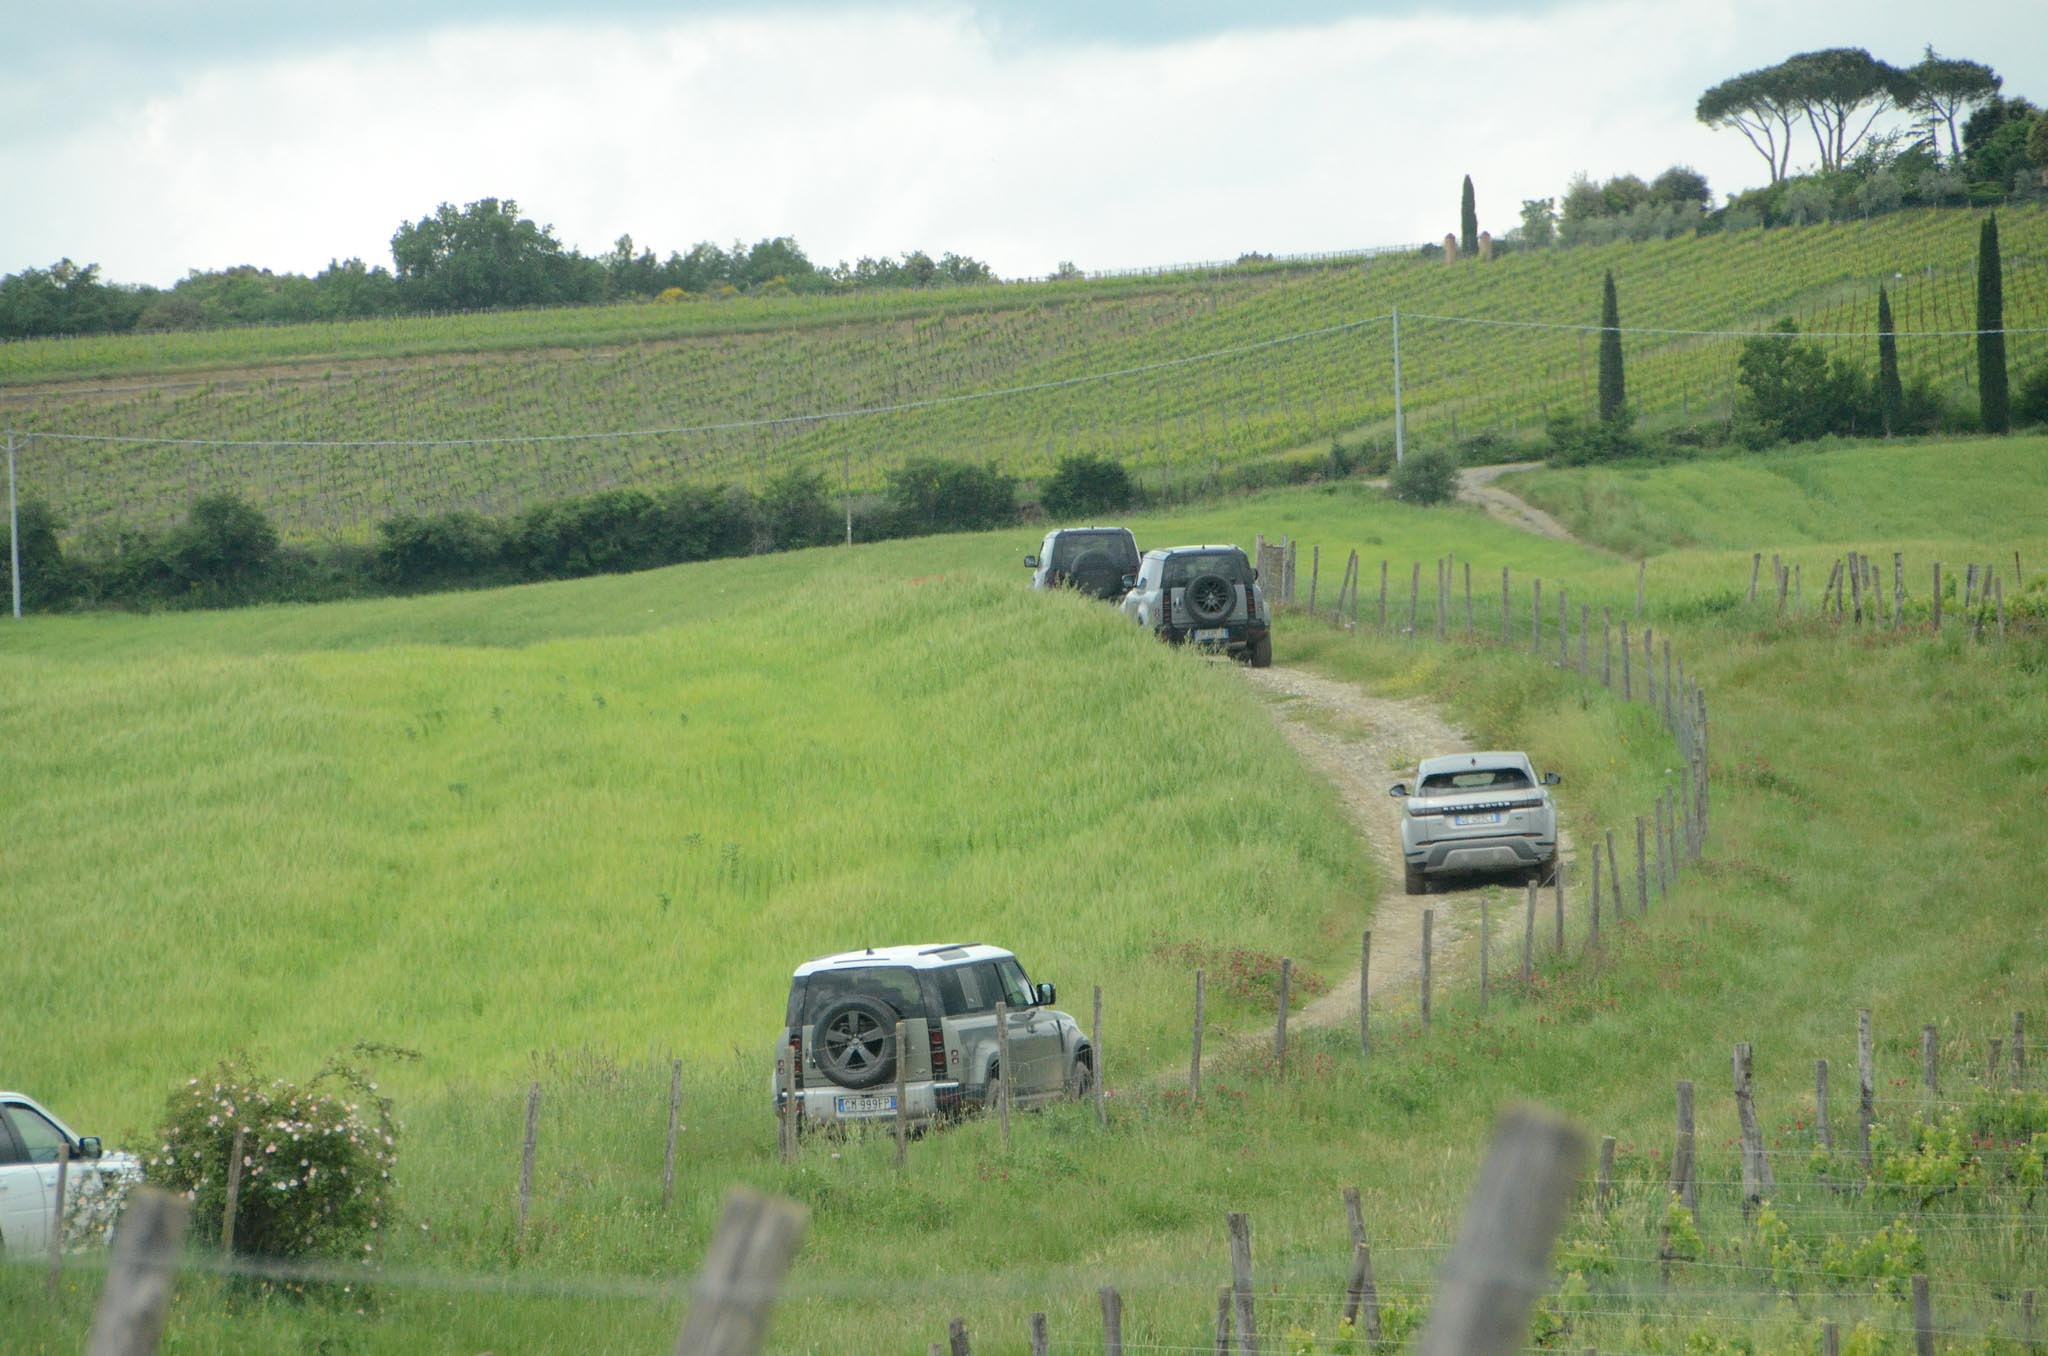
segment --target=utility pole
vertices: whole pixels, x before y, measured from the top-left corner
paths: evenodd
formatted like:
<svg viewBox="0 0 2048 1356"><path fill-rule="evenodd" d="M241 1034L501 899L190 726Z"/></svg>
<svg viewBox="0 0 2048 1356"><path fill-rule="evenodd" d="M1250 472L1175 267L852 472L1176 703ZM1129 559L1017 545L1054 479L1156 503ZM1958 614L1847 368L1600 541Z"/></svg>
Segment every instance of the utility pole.
<svg viewBox="0 0 2048 1356"><path fill-rule="evenodd" d="M1399 317L1398 306L1392 309L1394 425L1396 464L1400 465L1404 456L1404 424L1402 410L1402 396Z"/></svg>
<svg viewBox="0 0 2048 1356"><path fill-rule="evenodd" d="M6 436L10 537L10 577L12 589L12 610L14 619L19 622L22 617L19 519L16 492L16 442L11 430Z"/></svg>

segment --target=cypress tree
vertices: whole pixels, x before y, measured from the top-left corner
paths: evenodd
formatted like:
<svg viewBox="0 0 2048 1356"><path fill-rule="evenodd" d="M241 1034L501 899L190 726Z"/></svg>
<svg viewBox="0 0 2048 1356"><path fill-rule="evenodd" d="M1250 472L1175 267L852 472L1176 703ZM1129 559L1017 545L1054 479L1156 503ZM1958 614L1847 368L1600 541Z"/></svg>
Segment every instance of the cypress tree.
<svg viewBox="0 0 2048 1356"><path fill-rule="evenodd" d="M1467 258L1475 257L1478 250L1478 232L1474 188L1470 175L1465 175L1463 182L1461 201L1461 220L1460 251Z"/></svg>
<svg viewBox="0 0 2048 1356"><path fill-rule="evenodd" d="M1978 267L1977 342L1982 426L1987 433L2005 434L2010 430L2010 417L2002 302L2002 275L1995 212L1986 218L1981 234Z"/></svg>
<svg viewBox="0 0 2048 1356"><path fill-rule="evenodd" d="M1598 373L1599 418L1603 423L1621 420L1625 412L1625 385L1616 288L1610 269L1604 278Z"/></svg>
<svg viewBox="0 0 2048 1356"><path fill-rule="evenodd" d="M1881 285L1878 306L1878 381L1877 394L1882 427L1887 437L1897 432L1903 404L1893 317L1886 289Z"/></svg>

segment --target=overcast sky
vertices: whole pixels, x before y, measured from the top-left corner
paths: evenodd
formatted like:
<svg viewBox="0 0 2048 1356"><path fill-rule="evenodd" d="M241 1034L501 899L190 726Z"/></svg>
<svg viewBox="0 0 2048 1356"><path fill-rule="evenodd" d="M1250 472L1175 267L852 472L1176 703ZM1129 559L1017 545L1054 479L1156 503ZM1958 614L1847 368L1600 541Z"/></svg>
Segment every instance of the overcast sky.
<svg viewBox="0 0 2048 1356"><path fill-rule="evenodd" d="M532 0L364 0L314 7L287 0L0 0L7 70L0 91L0 274L67 258L100 264L107 279L168 285L189 271L245 264L310 273L341 257L389 266L391 233L443 203L509 197L571 247L597 254L624 232L661 255L693 245L792 234L819 264L920 249L971 254L1006 276L1045 274L1065 260L1090 269L1429 240L1456 229L1460 177L1474 177L1482 227L1505 233L1524 198L1558 196L1572 173L1652 175L1676 161L1704 170L1718 194L1759 183L1764 164L1736 135L1705 130L1691 116L1699 91L1725 76L1810 48L1853 44L1905 65L1926 46L1994 64L2012 92L2048 103L2048 55L2039 0L1936 5L1843 0L1624 0L1413 3L914 0L873 5L586 0L579 15Z"/></svg>

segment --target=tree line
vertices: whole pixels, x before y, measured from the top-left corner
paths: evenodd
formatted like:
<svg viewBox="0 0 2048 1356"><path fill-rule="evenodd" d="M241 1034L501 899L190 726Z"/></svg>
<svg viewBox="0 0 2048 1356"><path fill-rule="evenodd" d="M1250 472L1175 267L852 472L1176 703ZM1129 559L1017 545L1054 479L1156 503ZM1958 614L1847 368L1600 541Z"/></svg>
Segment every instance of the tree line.
<svg viewBox="0 0 2048 1356"><path fill-rule="evenodd" d="M488 309L764 294L980 284L997 281L987 263L947 251L936 258L921 250L827 267L812 261L794 238L779 236L725 248L708 241L662 258L622 234L611 250L592 257L562 244L550 225L537 224L511 199L487 198L460 208L446 202L419 220L402 223L391 239L392 267L338 259L313 276L246 266L192 272L169 288L106 281L97 265L62 259L45 269L28 268L0 279L0 338L177 330L257 323L285 323Z"/></svg>
<svg viewBox="0 0 2048 1356"><path fill-rule="evenodd" d="M1694 109L1700 123L1744 137L1765 163L1767 183L1730 194L1719 207L1704 175L1680 163L1649 179L1626 172L1601 181L1583 173L1573 178L1560 196L1522 201L1519 222L1501 242L1507 248L1538 248L1866 217L1918 206L1989 206L2048 197L2048 115L2033 101L2003 93L2004 78L1984 62L1942 56L1929 45L1919 63L1897 67L1853 46L1797 53L1774 65L1728 77L1701 93ZM1471 191L1468 179L1460 212L1467 238L1471 233Z"/></svg>

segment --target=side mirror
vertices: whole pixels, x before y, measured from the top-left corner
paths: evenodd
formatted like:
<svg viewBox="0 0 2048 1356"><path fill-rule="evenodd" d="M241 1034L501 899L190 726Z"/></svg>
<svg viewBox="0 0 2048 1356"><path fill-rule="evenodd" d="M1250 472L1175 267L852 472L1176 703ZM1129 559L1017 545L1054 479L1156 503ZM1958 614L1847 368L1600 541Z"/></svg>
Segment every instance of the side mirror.
<svg viewBox="0 0 2048 1356"><path fill-rule="evenodd" d="M1121 577L1121 587L1127 590L1134 589L1137 584L1136 576L1127 574Z"/></svg>
<svg viewBox="0 0 2048 1356"><path fill-rule="evenodd" d="M1038 568L1040 563L1039 558L1036 554L1027 554L1023 559L1026 566L1034 569Z"/></svg>
<svg viewBox="0 0 2048 1356"><path fill-rule="evenodd" d="M102 1140L96 1136L86 1136L79 1139L77 1152L79 1157L85 1159L99 1159L102 1155Z"/></svg>
<svg viewBox="0 0 2048 1356"><path fill-rule="evenodd" d="M1541 781L1544 786L1556 786L1561 784L1561 776L1554 772L1547 772L1542 775Z"/></svg>
<svg viewBox="0 0 2048 1356"><path fill-rule="evenodd" d="M1390 788L1388 794L1395 798L1406 798L1410 794L1408 786L1404 783L1397 783Z"/></svg>
<svg viewBox="0 0 2048 1356"><path fill-rule="evenodd" d="M1036 987L1038 1003L1043 1006L1050 1006L1056 1001L1057 993L1056 986L1050 982L1041 982Z"/></svg>

